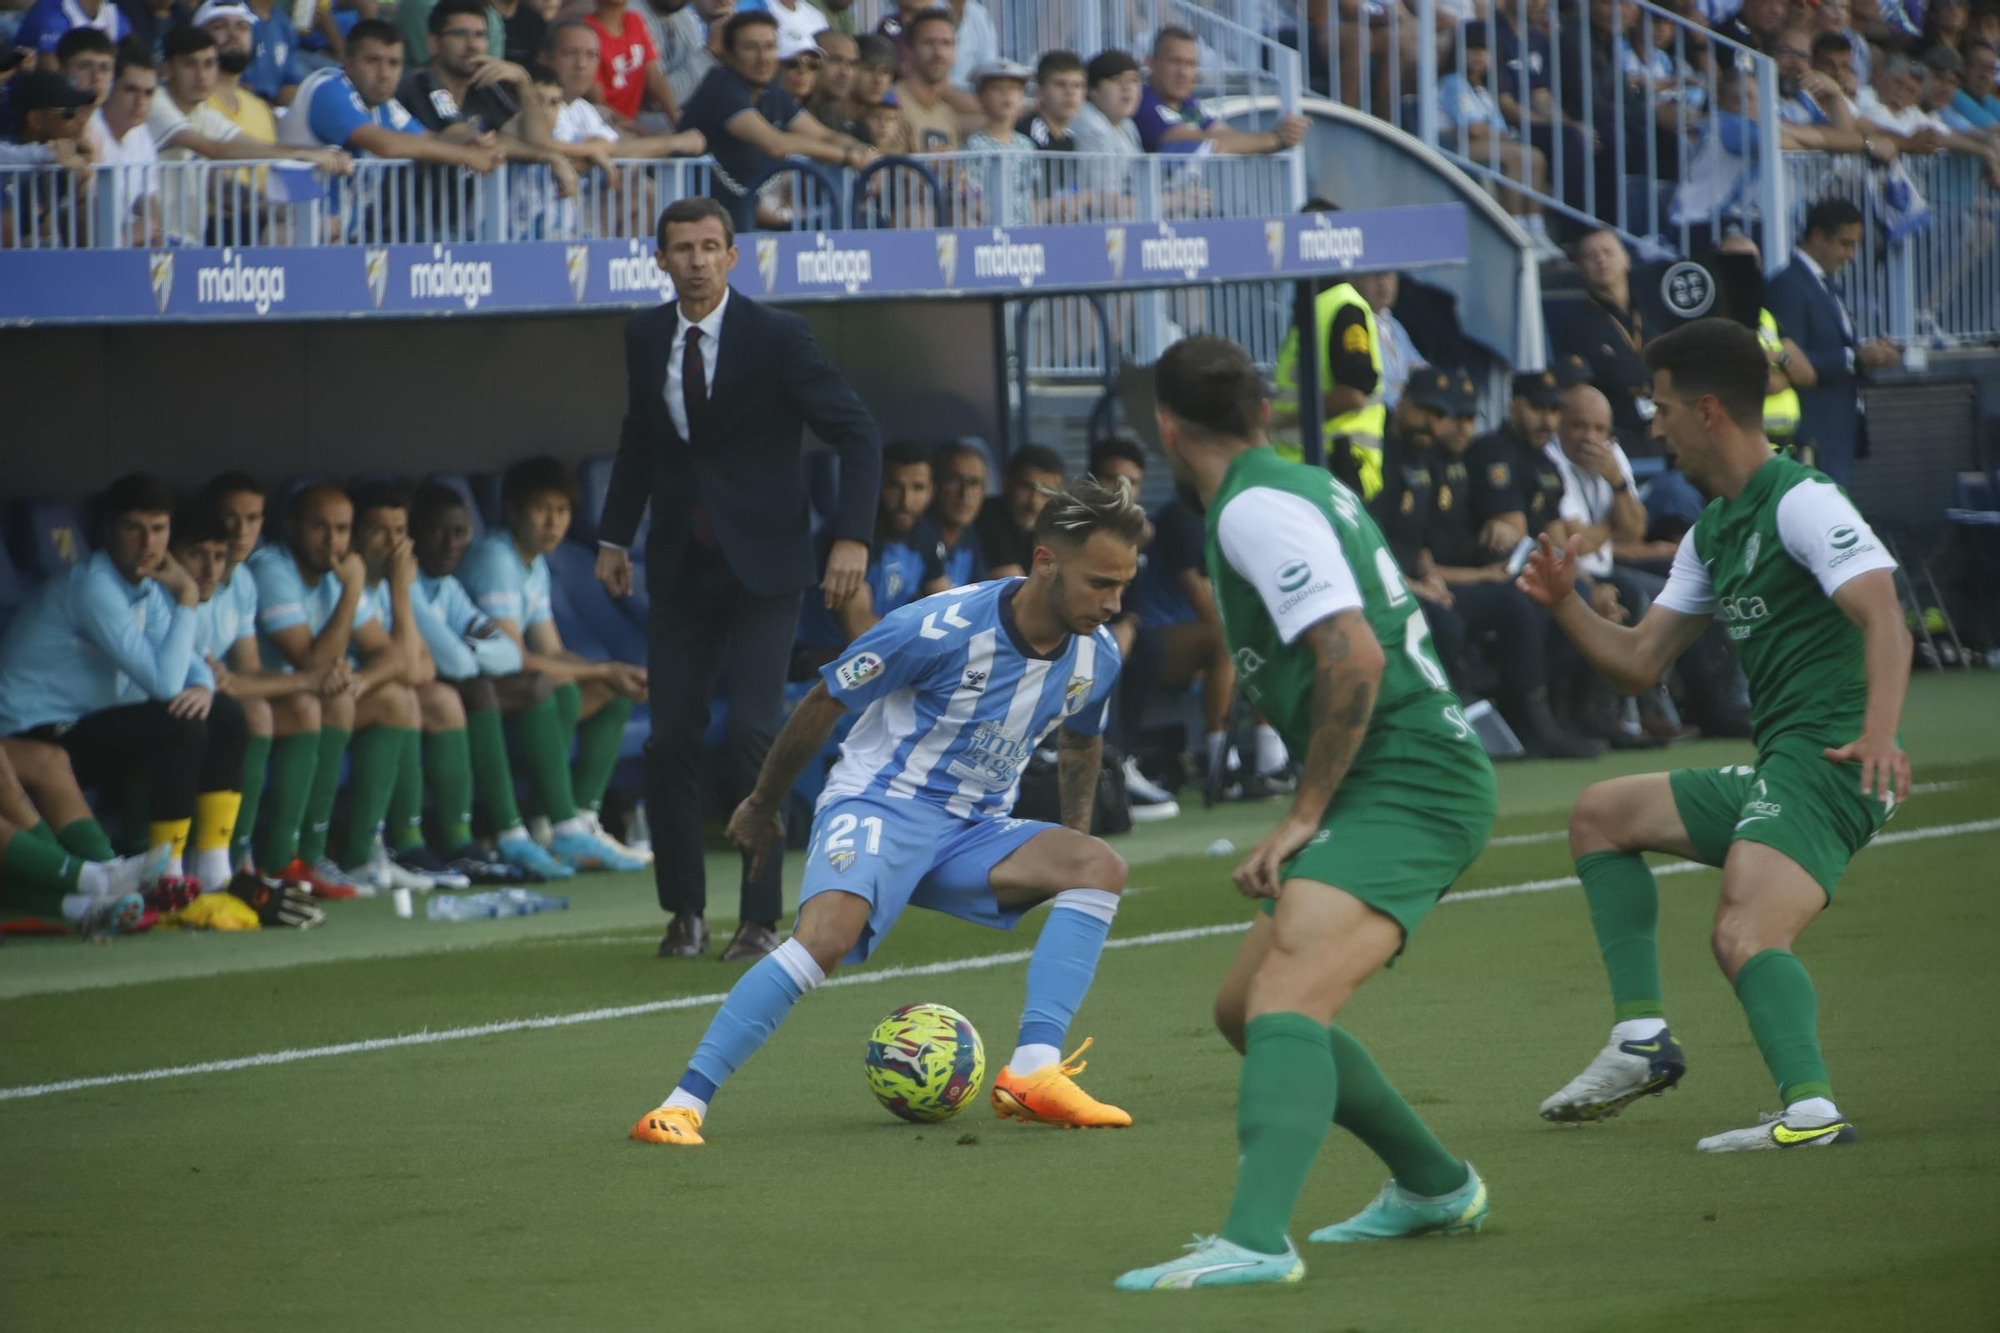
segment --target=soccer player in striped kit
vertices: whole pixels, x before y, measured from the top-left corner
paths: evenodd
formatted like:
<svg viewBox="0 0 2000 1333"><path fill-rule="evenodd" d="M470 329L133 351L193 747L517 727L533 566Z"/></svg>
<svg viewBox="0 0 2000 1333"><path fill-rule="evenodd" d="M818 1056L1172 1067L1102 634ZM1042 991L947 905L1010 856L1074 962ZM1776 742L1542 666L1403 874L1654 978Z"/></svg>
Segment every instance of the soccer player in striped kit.
<svg viewBox="0 0 2000 1333"><path fill-rule="evenodd" d="M1083 1065L1060 1052L1070 1021L1088 989L1125 883L1125 863L1089 833L1108 706L1121 662L1107 624L1134 575L1145 516L1128 495L1080 478L1049 498L1035 524L1033 562L1026 575L949 590L898 608L849 646L793 714L766 758L756 788L730 820L730 837L761 859L782 842L780 810L793 781L849 708L861 710L817 806L794 935L743 975L731 991L668 1100L633 1126L632 1139L694 1146L718 1087L766 1041L796 1001L842 962L863 962L911 903L1003 930L1044 900L1052 907L1030 959L1019 1045L994 1082L993 1107L1003 1118L1076 1127L1129 1126L1129 1114L1092 1098L1072 1081ZM1061 825L1010 818L1023 768L1052 734L1060 755Z"/></svg>

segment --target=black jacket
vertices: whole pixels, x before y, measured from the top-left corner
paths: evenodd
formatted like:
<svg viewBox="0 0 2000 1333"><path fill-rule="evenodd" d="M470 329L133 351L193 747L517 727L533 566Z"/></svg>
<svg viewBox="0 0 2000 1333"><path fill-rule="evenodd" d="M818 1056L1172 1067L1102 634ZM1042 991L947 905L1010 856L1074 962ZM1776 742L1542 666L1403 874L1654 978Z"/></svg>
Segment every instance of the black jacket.
<svg viewBox="0 0 2000 1333"><path fill-rule="evenodd" d="M626 323L628 403L601 525L601 540L630 547L650 500L653 524L648 541L648 578L656 590L677 577L698 505L736 577L754 594L768 596L805 588L818 581L802 455L802 427L808 426L839 455L839 507L829 526L834 537L871 543L879 494L882 443L876 424L854 391L818 347L804 319L731 292L723 319L706 414L691 444L675 428L664 398L668 362L679 321L677 302L638 313Z"/></svg>

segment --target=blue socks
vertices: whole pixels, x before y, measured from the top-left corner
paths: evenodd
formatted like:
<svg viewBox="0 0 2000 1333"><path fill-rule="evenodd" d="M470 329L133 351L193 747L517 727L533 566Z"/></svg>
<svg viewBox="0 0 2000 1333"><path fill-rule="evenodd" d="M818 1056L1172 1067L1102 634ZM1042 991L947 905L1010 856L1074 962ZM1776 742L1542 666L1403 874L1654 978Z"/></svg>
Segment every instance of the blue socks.
<svg viewBox="0 0 2000 1333"><path fill-rule="evenodd" d="M803 945L794 938L786 941L747 971L731 990L696 1050L674 1093L665 1104L687 1106L704 1115L719 1086L763 1045L799 998L823 982L824 973Z"/></svg>
<svg viewBox="0 0 2000 1333"><path fill-rule="evenodd" d="M1087 993L1119 903L1119 895L1104 890L1081 888L1058 893L1033 951L1027 971L1026 996L1017 1050L1009 1067L1017 1074L1027 1074L1058 1057L1045 1054L1051 1047L1059 1050L1074 1014Z"/></svg>

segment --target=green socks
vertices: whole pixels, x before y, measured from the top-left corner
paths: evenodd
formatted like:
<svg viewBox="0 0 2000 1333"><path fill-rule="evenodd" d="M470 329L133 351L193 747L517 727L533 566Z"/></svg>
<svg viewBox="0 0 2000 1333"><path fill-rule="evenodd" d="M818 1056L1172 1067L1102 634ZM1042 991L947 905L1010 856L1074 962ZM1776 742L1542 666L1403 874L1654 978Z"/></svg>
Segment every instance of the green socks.
<svg viewBox="0 0 2000 1333"><path fill-rule="evenodd" d="M0 851L0 882L6 886L6 901L11 906L49 916L60 915L63 895L77 890L85 859L68 850L53 838L24 831L15 833Z"/></svg>
<svg viewBox="0 0 2000 1333"><path fill-rule="evenodd" d="M422 776L427 777L436 802L439 846L448 851L457 851L472 841L471 812L474 782L468 727L426 734L423 739ZM498 714L489 712L496 722Z"/></svg>
<svg viewBox="0 0 2000 1333"><path fill-rule="evenodd" d="M565 754L578 726L582 711L582 694L580 685L573 681L566 681L556 685L551 692L551 701L554 705L562 731Z"/></svg>
<svg viewBox="0 0 2000 1333"><path fill-rule="evenodd" d="M388 849L399 852L413 849L423 844L422 820L424 787L423 738L419 731L408 731L405 735L396 756L394 785L386 808L384 838Z"/></svg>
<svg viewBox="0 0 2000 1333"><path fill-rule="evenodd" d="M633 700L614 696L596 715L582 723L579 728L574 780L575 799L579 807L593 811L600 810L619 756L625 727L633 711Z"/></svg>
<svg viewBox="0 0 2000 1333"><path fill-rule="evenodd" d="M487 709L468 713L466 733L475 789L481 808L495 835L519 827L522 822L514 791L514 781L507 753L502 714L496 709Z"/></svg>
<svg viewBox="0 0 2000 1333"><path fill-rule="evenodd" d="M1656 938L1659 912L1658 891L1651 870L1638 854L1605 851L1589 853L1576 861L1611 987L1615 1022L1648 1017L1665 1017Z"/></svg>
<svg viewBox="0 0 2000 1333"><path fill-rule="evenodd" d="M340 864L349 869L363 866L373 859L375 838L384 821L409 751L416 754L416 786L421 790L420 733L415 729L373 725L359 732L354 739L350 779L349 825Z"/></svg>
<svg viewBox="0 0 2000 1333"><path fill-rule="evenodd" d="M310 797L316 789L316 773L321 737L317 731L281 737L272 742L269 786L273 808L256 843L256 864L267 874L277 874L299 858L301 826ZM244 827L247 821L239 819L239 830L252 832Z"/></svg>
<svg viewBox="0 0 2000 1333"><path fill-rule="evenodd" d="M116 854L109 838L102 826L95 818L83 818L72 822L56 833L54 839L62 848L86 861L108 861L114 859ZM142 819L138 826L143 828L146 822Z"/></svg>
<svg viewBox="0 0 2000 1333"><path fill-rule="evenodd" d="M1337 1101L1338 1077L1327 1028L1304 1014L1283 1012L1258 1016L1248 1022L1237 1113L1241 1159L1233 1203L1222 1233L1224 1239L1260 1254L1279 1255L1288 1251L1287 1228L1311 1167L1329 1131Z"/></svg>
<svg viewBox="0 0 2000 1333"><path fill-rule="evenodd" d="M1751 957L1737 973L1735 989L1761 1053L1786 1105L1811 1097L1831 1098L1830 1081L1823 1061L1816 1030L1816 993L1805 967L1791 952L1768 948Z"/></svg>
<svg viewBox="0 0 2000 1333"><path fill-rule="evenodd" d="M252 857L251 849L262 795L265 784L267 763L273 748L273 739L268 736L251 735L247 739L244 758L242 800L231 842L231 867Z"/></svg>
<svg viewBox="0 0 2000 1333"><path fill-rule="evenodd" d="M522 712L516 722L521 747L530 779L546 817L554 823L575 817L577 812L569 765L569 732L564 728L561 703L565 690L576 691L572 683L557 687L552 697ZM579 693L574 696L580 709Z"/></svg>
<svg viewBox="0 0 2000 1333"><path fill-rule="evenodd" d="M353 734L348 730L324 725L318 735L316 763L298 842L298 857L310 866L325 858L333 810L337 799L340 762Z"/></svg>
<svg viewBox="0 0 2000 1333"><path fill-rule="evenodd" d="M1328 1028L1337 1078L1338 1098L1332 1121L1356 1136L1387 1165L1399 1186L1413 1194L1430 1198L1461 1189L1470 1175L1464 1162L1449 1153L1384 1075L1365 1048L1339 1025Z"/></svg>

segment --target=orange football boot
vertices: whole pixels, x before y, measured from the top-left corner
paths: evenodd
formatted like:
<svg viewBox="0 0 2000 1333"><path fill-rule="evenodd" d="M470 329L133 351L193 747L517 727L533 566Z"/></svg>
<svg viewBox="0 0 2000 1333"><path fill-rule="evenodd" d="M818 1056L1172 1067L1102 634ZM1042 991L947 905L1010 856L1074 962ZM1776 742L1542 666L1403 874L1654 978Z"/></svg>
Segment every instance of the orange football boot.
<svg viewBox="0 0 2000 1333"><path fill-rule="evenodd" d="M1094 1042L1088 1037L1078 1049L1059 1063L1051 1064L1028 1075L1015 1075L1004 1065L997 1074L990 1100L999 1118L1074 1128L1127 1127L1133 1123L1128 1112L1095 1100L1072 1080L1088 1066L1079 1058Z"/></svg>
<svg viewBox="0 0 2000 1333"><path fill-rule="evenodd" d="M659 1144L688 1146L701 1145L704 1141L698 1131L703 1120L692 1108L661 1106L643 1117L631 1130L628 1137L635 1141Z"/></svg>

